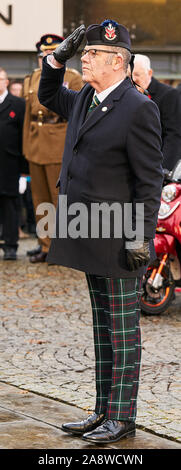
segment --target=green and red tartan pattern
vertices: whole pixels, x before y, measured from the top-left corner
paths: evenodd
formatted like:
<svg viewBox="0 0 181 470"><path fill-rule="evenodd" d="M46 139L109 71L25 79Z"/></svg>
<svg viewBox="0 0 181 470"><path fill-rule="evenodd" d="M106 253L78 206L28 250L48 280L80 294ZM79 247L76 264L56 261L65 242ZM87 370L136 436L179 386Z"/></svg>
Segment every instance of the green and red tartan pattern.
<svg viewBox="0 0 181 470"><path fill-rule="evenodd" d="M96 405L95 409L96 413L104 413L107 419L126 420L135 421L136 417L141 353L141 338L139 322L140 316L140 309L139 305L141 286L141 281L139 278L129 279L117 279L107 278L86 274L92 307L93 315L94 340L96 367Z"/></svg>

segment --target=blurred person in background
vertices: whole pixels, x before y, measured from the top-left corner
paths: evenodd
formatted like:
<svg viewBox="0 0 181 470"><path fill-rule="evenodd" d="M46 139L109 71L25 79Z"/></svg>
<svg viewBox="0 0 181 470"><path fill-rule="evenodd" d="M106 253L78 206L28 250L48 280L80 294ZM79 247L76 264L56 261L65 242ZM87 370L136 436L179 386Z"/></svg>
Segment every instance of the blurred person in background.
<svg viewBox="0 0 181 470"><path fill-rule="evenodd" d="M58 190L56 184L60 171L66 133L67 125L66 120L41 105L37 97L41 72L41 68L42 56L52 53L63 40L63 38L54 34L44 34L36 45L38 53L39 68L34 70L30 76L25 77L23 96L25 97L26 103L26 107L23 136L23 146L24 154L29 162L29 166L31 179L32 195L35 215L39 204L47 202L53 204L56 208L58 194ZM37 249L26 252L30 257L30 261L33 263L46 261L46 257L49 250L50 240L48 237L44 238L38 238L39 244ZM64 87L78 91L82 88L83 84L82 78L79 72L73 69L67 68L64 79ZM40 220L42 216L36 214L36 224Z"/></svg>
<svg viewBox="0 0 181 470"><path fill-rule="evenodd" d="M36 234L36 225L33 206L31 188L31 178L29 175L29 165L27 159L25 162L25 170L26 176L22 175L19 184L19 218L20 222L19 231L19 238L21 239L29 237L29 234ZM16 96L23 97L23 83L17 79L15 79L10 82L9 89L10 93ZM22 182L24 177L27 181ZM25 215L23 214L25 208ZM26 229L26 232L22 231Z"/></svg>
<svg viewBox="0 0 181 470"><path fill-rule="evenodd" d="M4 260L16 260L16 254L18 246L18 231L19 219L18 206L19 184L19 179L23 166L24 159L22 153L22 135L25 107L24 99L14 96L8 91L9 80L6 71L2 68L0 68L0 202L3 232L2 237L4 241L4 245L2 245L4 252Z"/></svg>
<svg viewBox="0 0 181 470"><path fill-rule="evenodd" d="M181 95L181 83L177 83L177 89Z"/></svg>
<svg viewBox="0 0 181 470"><path fill-rule="evenodd" d="M22 90L23 86L22 82L21 82L18 80L11 80L10 84L9 85L9 92L13 95L18 97L22 97Z"/></svg>
<svg viewBox="0 0 181 470"><path fill-rule="evenodd" d="M20 177L19 186L19 238L21 239L28 238L29 235L22 230L23 222L23 212L24 202L27 207L26 201L27 199L27 194L28 190L27 185L27 180L28 176L22 176ZM12 79L14 80L11 80L8 88L10 93L15 96L22 97L22 95L23 83L17 79ZM28 162L26 161L27 164L26 173L30 173L29 172ZM29 210L29 203L27 208L26 208L28 213ZM22 185L23 187L24 185L23 190L22 189Z"/></svg>
<svg viewBox="0 0 181 470"><path fill-rule="evenodd" d="M136 84L139 91L146 94L156 103L159 109L162 129L162 141L163 163L163 167L171 171L181 156L181 98L178 90L170 86L160 82L153 76L153 71L151 68L150 58L146 55L136 54L134 60L133 79Z"/></svg>

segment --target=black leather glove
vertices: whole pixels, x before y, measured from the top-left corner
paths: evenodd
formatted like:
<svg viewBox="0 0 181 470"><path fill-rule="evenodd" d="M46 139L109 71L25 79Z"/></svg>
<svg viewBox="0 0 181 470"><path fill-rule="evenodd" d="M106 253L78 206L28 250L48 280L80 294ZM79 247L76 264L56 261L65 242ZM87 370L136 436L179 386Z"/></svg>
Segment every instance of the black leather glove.
<svg viewBox="0 0 181 470"><path fill-rule="evenodd" d="M127 256L127 261L128 267L130 271L134 271L140 268L141 266L149 264L150 256L149 241L145 241L143 242L134 242L135 244L135 248L132 249L126 248ZM140 247L136 248L136 244L140 243L138 244L142 243L142 247Z"/></svg>
<svg viewBox="0 0 181 470"><path fill-rule="evenodd" d="M85 26L81 25L58 46L53 53L53 54L55 58L60 64L64 65L66 61L72 57L76 52L78 48L81 43L85 33Z"/></svg>

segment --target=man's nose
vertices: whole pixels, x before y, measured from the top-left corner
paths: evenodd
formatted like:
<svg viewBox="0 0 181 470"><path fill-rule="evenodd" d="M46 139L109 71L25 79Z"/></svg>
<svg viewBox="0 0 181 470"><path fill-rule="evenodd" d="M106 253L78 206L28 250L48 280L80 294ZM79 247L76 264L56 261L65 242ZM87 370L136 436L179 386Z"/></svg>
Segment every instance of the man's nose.
<svg viewBox="0 0 181 470"><path fill-rule="evenodd" d="M81 61L84 62L89 62L89 55L90 54L86 53L81 57Z"/></svg>

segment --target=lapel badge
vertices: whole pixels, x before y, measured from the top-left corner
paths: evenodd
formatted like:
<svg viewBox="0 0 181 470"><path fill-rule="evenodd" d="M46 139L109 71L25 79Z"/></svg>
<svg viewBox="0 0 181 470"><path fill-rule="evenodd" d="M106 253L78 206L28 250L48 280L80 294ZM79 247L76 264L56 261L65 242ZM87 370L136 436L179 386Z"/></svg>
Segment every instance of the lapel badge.
<svg viewBox="0 0 181 470"><path fill-rule="evenodd" d="M115 39L116 39L117 36L115 30L116 32L116 28L110 23L107 25L109 26L105 26L105 37L106 39L111 41Z"/></svg>
<svg viewBox="0 0 181 470"><path fill-rule="evenodd" d="M101 109L103 110L101 111L106 112L108 108L106 106Z"/></svg>

